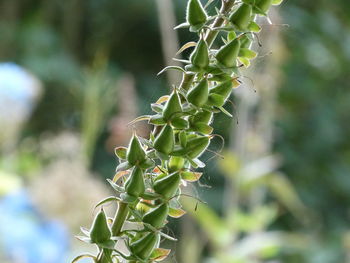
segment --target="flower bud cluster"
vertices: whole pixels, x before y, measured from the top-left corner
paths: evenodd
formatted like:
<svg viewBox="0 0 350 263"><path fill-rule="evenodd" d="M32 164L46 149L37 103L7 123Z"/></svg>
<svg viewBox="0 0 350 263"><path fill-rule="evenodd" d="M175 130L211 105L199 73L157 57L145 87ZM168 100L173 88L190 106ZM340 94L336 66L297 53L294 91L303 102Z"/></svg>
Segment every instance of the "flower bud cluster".
<svg viewBox="0 0 350 263"><path fill-rule="evenodd" d="M169 254L170 250L160 248L160 237L174 239L161 231L166 224L168 216L179 217L184 214L179 199L181 195L181 186L184 181L193 182L199 179L201 174L194 171L197 167L202 168L206 165L199 159L209 146L213 135L212 121L215 114L221 112L229 114L223 107L230 97L232 90L239 85L240 69L249 66L250 60L256 57L256 53L250 49L256 33L260 32L260 26L255 22L258 15L265 16L270 6L281 2L274 0L244 0L237 2L230 0L222 1L224 13L220 12L213 16L209 16L199 0L188 0L186 22L176 28L187 27L199 37L195 45L186 44L183 50L192 46L194 48L183 68L168 67L164 70L177 69L182 71L185 78L190 80L187 84L174 88L169 96L164 96L151 105L154 115L143 116L136 120L148 120L149 124L154 126L154 130L148 139L139 137L134 133L127 147L118 147L115 152L120 162L117 168L117 176L109 182L116 191L117 195L101 201L98 205L113 201L119 202L119 210L114 220L108 220L102 208L98 213L90 230L83 230L85 237L81 237L82 240L97 245L99 252L98 256L84 255L77 257L91 256L97 263L128 262L150 262L161 261ZM212 49L207 40L208 34L222 32L225 36L219 49ZM117 242L124 242L130 253L124 254L115 249ZM121 229L125 221L133 222L136 228L125 230ZM212 26L217 20L221 21L219 27ZM125 183L117 184L117 180L122 178ZM227 11L224 5L231 7Z"/></svg>

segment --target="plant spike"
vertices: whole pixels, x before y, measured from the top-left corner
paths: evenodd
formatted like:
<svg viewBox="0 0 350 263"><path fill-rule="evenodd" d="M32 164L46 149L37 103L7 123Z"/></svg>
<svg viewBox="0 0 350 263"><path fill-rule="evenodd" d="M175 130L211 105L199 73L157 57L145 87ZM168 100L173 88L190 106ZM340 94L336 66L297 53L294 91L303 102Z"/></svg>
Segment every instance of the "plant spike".
<svg viewBox="0 0 350 263"><path fill-rule="evenodd" d="M211 124L214 114L221 111L229 114L222 106L227 102L232 91L237 85L241 67L240 62L247 66L255 53L249 49L254 38L249 37L255 33L250 25L255 23L255 19L257 15L265 16L273 2L272 0L243 1L237 8L235 0L222 0L222 7L215 16L209 18L205 9L199 0L188 0L185 25L198 36L198 40L193 44L195 48L186 62L191 63L179 69L184 72L181 87L175 87L169 96L164 96L151 106L155 114L148 117L150 123L156 127L148 140L139 137L134 133L127 148L123 147L116 147L116 154L120 161L117 171L122 173L121 177L128 176L119 186L112 182L112 187L117 191L115 198L120 204L110 227L102 208L96 217L90 231L84 240L97 246L99 252L95 257L90 255L96 263L114 263L118 262L139 263L155 262L159 258L163 259L169 254L170 250L160 248L160 237L176 240L161 232L166 223L168 214L173 215L175 211L183 211L180 216L184 213L178 200L180 193L181 180L193 182L199 179L202 173L193 172L194 168L206 166L198 158L206 151L213 137ZM124 241L130 252L125 255L116 249L116 243L120 238ZM225 43L217 41L219 46L217 50L210 48L221 30L226 36ZM124 221L136 222L141 227L136 230L123 230ZM76 257L75 261L85 256Z"/></svg>

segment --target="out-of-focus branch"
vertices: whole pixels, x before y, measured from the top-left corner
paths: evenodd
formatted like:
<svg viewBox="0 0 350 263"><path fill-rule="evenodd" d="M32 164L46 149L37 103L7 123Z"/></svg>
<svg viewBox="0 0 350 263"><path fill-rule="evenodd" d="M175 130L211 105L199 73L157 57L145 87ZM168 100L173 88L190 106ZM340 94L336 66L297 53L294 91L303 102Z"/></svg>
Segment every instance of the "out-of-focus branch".
<svg viewBox="0 0 350 263"><path fill-rule="evenodd" d="M160 30L161 34L162 48L165 65L173 65L180 66L180 63L172 60L173 57L179 48L178 43L179 43L176 31L173 29L176 23L175 14L174 16L172 0L155 0L158 9ZM175 71L167 71L166 74L167 74L168 82L171 84L178 83L181 75Z"/></svg>

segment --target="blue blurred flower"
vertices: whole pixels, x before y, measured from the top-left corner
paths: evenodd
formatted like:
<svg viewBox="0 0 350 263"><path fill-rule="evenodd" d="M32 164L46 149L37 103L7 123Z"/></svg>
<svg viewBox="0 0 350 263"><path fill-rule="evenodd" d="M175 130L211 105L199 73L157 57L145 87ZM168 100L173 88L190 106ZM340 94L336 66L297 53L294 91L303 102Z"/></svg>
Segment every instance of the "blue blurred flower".
<svg viewBox="0 0 350 263"><path fill-rule="evenodd" d="M58 222L45 220L42 215L38 212L30 201L29 197L26 192L21 191L9 195L0 200L0 225L0 244L4 249L5 257L8 257L11 261L27 263L63 263L67 254L69 246L69 237L64 225Z"/></svg>

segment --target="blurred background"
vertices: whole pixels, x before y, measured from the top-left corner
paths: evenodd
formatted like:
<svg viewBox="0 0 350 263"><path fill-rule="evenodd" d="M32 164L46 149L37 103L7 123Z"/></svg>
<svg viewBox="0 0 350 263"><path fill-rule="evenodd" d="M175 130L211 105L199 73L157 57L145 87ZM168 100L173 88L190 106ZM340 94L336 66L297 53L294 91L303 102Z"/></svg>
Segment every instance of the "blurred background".
<svg viewBox="0 0 350 263"><path fill-rule="evenodd" d="M132 130L126 124L137 116L151 112L149 104L170 91L171 83L179 84L180 76L174 73L155 76L165 65L177 63L171 59L181 45L196 38L185 30L173 31L173 26L184 21L185 0L62 0L0 0L0 263L66 263L82 251L95 251L73 237L80 232L79 226L89 227L94 213L94 204L112 193L104 179L113 177L117 161L113 153L114 147L127 144ZM171 220L168 231L180 238L178 243L163 243L174 251L166 262L197 263L257 263L261 262L312 263L331 263L350 262L350 71L350 6L347 0L325 1L285 0L281 6L273 8L270 14L272 25L265 19L260 20L263 30L260 36L262 47L253 47L260 55L244 73L242 86L235 91L227 110L235 114L234 119L219 114L214 123L217 133L225 138L225 149L220 153L224 159L209 152L202 157L207 166L199 183L187 186L184 190L208 203L199 205L191 197L182 200L187 212L180 220ZM150 128L142 123L137 125L138 134L146 136ZM217 137L210 148L219 152L223 142Z"/></svg>

